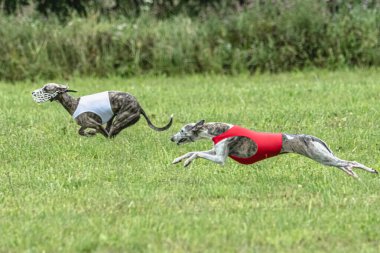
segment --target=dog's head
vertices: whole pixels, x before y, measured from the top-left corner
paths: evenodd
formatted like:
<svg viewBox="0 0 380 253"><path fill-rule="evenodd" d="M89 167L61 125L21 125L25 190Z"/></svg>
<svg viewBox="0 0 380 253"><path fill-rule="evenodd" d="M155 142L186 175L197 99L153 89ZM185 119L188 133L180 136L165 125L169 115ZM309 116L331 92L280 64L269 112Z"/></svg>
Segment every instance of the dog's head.
<svg viewBox="0 0 380 253"><path fill-rule="evenodd" d="M200 120L199 122L195 123L188 124L182 127L180 131L171 137L171 141L176 143L178 145L184 144L189 142L193 142L197 140L202 138L199 134L205 122L204 120Z"/></svg>
<svg viewBox="0 0 380 253"><path fill-rule="evenodd" d="M53 101L56 99L57 95L67 92L77 92L74 90L69 90L67 86L54 83L48 83L41 88L36 90L32 92L32 96L36 103L43 103L49 101Z"/></svg>

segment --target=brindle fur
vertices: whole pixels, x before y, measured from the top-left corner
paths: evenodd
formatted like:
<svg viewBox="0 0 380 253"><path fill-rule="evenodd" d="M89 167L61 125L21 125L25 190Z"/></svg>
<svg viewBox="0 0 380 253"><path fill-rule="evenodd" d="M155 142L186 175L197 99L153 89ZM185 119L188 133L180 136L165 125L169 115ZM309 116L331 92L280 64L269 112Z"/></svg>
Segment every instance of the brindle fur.
<svg viewBox="0 0 380 253"><path fill-rule="evenodd" d="M106 127L103 126L101 118L96 114L91 112L84 112L74 119L80 127L78 133L83 136L92 136L98 133L102 134L105 138L113 138L124 129L136 123L140 118L140 113L144 116L149 126L156 131L163 131L168 129L172 123L172 117L167 125L161 128L155 127L139 104L136 98L130 94L124 92L110 91L109 94L111 108L114 114L114 116L107 122ZM58 101L72 116L75 111L81 98L74 98L67 93L68 87L62 85L50 83L44 86L44 92L54 93L54 92L58 91L58 95L53 100Z"/></svg>
<svg viewBox="0 0 380 253"><path fill-rule="evenodd" d="M228 145L229 149L229 155L232 155L237 157L246 158L253 156L257 151L257 145L250 139L246 137L232 137Z"/></svg>
<svg viewBox="0 0 380 253"><path fill-rule="evenodd" d="M302 134L297 135L287 134L282 134L282 146L280 154L291 153L296 153L307 157L324 165L337 167L351 176L358 177L352 168L358 168L371 173L377 173L377 171L364 165L354 161L349 161L343 160L335 156L325 142L316 137ZM257 152L257 145L251 139L244 137L232 137L223 140L215 145L212 149L207 151L191 152L177 158L172 162L175 164L185 159L184 165L186 168L195 158L203 158L223 165L229 155L245 158L250 157ZM204 119L196 123L188 124L183 127L180 132L172 136L171 141L181 144L202 139L210 139L230 129L233 125L224 123L204 123Z"/></svg>
<svg viewBox="0 0 380 253"><path fill-rule="evenodd" d="M229 155L231 155L243 158L251 157L253 155L257 152L257 145L247 137L232 137L230 140L228 145ZM216 136L221 134L228 130L231 126L227 124L223 123L213 123L211 124L205 124L204 123L203 128L207 130L207 133L213 136Z"/></svg>

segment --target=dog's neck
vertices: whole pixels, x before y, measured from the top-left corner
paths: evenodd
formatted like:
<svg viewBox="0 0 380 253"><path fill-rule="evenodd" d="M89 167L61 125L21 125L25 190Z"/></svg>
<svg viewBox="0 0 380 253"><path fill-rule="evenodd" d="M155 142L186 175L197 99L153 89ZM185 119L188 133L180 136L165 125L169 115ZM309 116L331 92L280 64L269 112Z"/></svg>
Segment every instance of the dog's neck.
<svg viewBox="0 0 380 253"><path fill-rule="evenodd" d="M232 126L232 125L224 123L205 123L202 127L199 132L199 137L204 138L210 139L223 133L230 129Z"/></svg>
<svg viewBox="0 0 380 253"><path fill-rule="evenodd" d="M71 114L69 115L73 115L79 103L79 98L76 98L72 97L65 92L56 96L56 100L60 103L61 103L64 108Z"/></svg>

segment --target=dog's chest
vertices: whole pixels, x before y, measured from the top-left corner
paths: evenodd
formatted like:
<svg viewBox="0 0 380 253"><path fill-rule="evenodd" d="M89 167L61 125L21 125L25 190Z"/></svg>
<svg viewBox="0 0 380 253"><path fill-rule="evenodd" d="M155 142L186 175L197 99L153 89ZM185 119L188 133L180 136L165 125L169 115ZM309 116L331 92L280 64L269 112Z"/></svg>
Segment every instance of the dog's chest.
<svg viewBox="0 0 380 253"><path fill-rule="evenodd" d="M110 92L106 91L104 92L98 93L81 97L79 101L78 106L73 114L73 118L75 119L76 118L83 113L87 112L91 112L96 114L97 115L101 118L103 124L107 123L112 117L114 113L113 113L109 97L109 93Z"/></svg>

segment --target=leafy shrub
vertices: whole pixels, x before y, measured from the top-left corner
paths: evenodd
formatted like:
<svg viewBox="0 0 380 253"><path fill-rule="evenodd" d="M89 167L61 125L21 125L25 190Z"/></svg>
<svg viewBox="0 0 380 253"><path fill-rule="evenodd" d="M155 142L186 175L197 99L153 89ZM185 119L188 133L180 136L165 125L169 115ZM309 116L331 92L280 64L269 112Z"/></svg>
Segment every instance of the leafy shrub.
<svg viewBox="0 0 380 253"><path fill-rule="evenodd" d="M127 76L146 73L165 74L200 73L206 72L230 74L242 72L268 71L277 72L309 67L336 68L348 66L380 66L380 12L377 8L366 9L359 6L332 14L327 7L319 2L310 0L279 1L276 5L258 5L247 10L223 17L212 14L195 18L180 15L165 19L157 19L147 14L134 19L120 18L103 19L96 15L85 18L74 17L63 25L58 19L52 18L0 17L0 79L13 80L40 78L52 79L59 77L66 78L72 75L87 75L104 77L111 75Z"/></svg>

